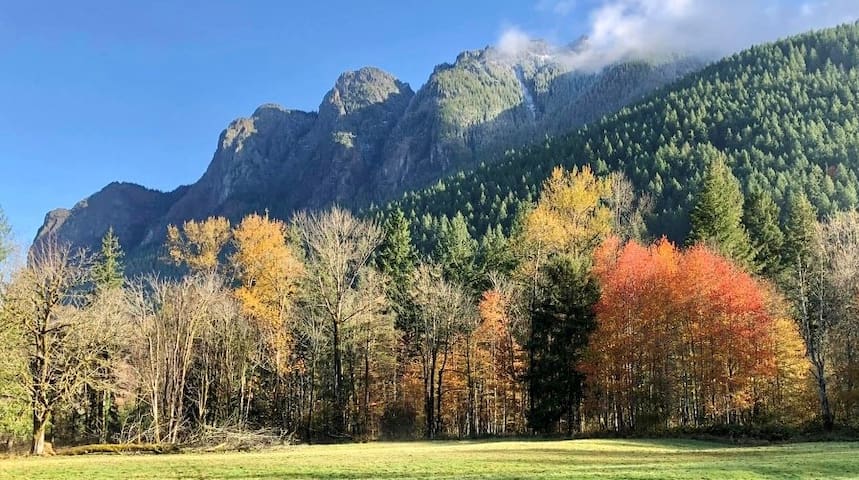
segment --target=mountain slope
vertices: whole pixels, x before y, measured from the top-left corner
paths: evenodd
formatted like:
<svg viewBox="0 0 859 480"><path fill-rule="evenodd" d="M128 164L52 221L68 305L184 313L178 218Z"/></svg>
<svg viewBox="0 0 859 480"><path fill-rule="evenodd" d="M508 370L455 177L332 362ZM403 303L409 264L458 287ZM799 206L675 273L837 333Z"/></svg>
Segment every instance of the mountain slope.
<svg viewBox="0 0 859 480"><path fill-rule="evenodd" d="M399 207L419 225L430 226L441 216L462 213L469 221L476 236L497 225L509 227L519 209L537 196L542 182L555 166L591 165L597 172L623 171L641 191L652 194L655 200L654 216L649 221L653 235L666 234L679 241L687 234L689 205L708 160L716 151L724 154L746 190L767 189L781 203L791 189L805 191L822 215L857 206L859 157L859 25L846 25L752 48L717 62L673 85L654 92L648 98L566 136L558 137L508 154L502 161L442 180L428 189L408 193L389 208Z"/></svg>
<svg viewBox="0 0 859 480"><path fill-rule="evenodd" d="M167 225L217 214L236 219L249 212L268 210L276 217L286 218L298 209L319 208L335 203L355 208L393 199L407 189L423 188L447 174L501 158L505 150L590 122L701 66L701 62L683 58L628 62L610 66L599 72L574 72L563 61L568 52L536 41L513 56L491 48L461 54L453 64L438 65L424 86L416 92L386 72L370 67L342 74L315 112L292 111L273 104L260 106L249 118L236 119L221 133L216 151L206 173L194 184L169 193L152 192L141 187L107 188L70 209L51 212L35 241L51 237L82 247L94 247L109 226L113 226L130 258L141 252L150 252L162 242ZM111 212L92 207L105 203L119 205ZM147 192L142 200L138 190Z"/></svg>

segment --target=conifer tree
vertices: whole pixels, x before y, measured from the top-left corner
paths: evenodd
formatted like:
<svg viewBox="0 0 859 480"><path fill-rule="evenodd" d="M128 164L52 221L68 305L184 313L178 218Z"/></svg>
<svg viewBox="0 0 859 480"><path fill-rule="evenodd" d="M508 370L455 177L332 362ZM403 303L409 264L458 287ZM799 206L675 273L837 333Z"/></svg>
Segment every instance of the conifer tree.
<svg viewBox="0 0 859 480"><path fill-rule="evenodd" d="M813 367L812 372L816 382L818 394L820 418L824 427L828 431L834 427L834 414L830 403L829 394L828 364L831 356L827 344L827 340L833 328L835 311L832 305L832 292L828 291L825 272L817 231L816 212L805 194L792 192L789 196L784 230L785 238L782 256L784 260L784 271L780 282L793 306L795 319L804 342L806 353Z"/></svg>
<svg viewBox="0 0 859 480"><path fill-rule="evenodd" d="M789 269L800 263L804 262L813 251L815 235L816 215L815 209L808 199L805 194L792 192L788 197L784 229L784 241L781 255L784 266Z"/></svg>
<svg viewBox="0 0 859 480"><path fill-rule="evenodd" d="M691 229L688 239L690 245L703 243L714 248L724 255L745 266L752 266L753 253L749 236L742 223L744 201L739 182L726 163L723 155L711 147L704 149L703 154L711 159L704 176L691 213Z"/></svg>
<svg viewBox="0 0 859 480"><path fill-rule="evenodd" d="M481 240L479 249L480 255L480 269L486 274L497 273L508 274L516 267L516 260L510 240L504 234L499 224L495 228L489 227Z"/></svg>
<svg viewBox="0 0 859 480"><path fill-rule="evenodd" d="M748 231L754 254L754 263L761 273L769 277L777 275L781 269L781 251L784 240L784 236L779 225L780 210L769 193L760 190L752 193L746 201L743 222Z"/></svg>
<svg viewBox="0 0 859 480"><path fill-rule="evenodd" d="M97 258L97 262L93 270L93 277L96 287L100 289L110 289L122 286L124 277L123 265L122 261L124 254L121 248L118 238L111 227L103 237L101 249Z"/></svg>
<svg viewBox="0 0 859 480"><path fill-rule="evenodd" d="M589 270L589 262L564 255L553 259L545 268L544 284L532 315L532 333L528 346L531 363L528 375L528 384L531 402L528 417L528 426L538 432L550 432L560 420L564 421L566 434L571 435L578 430L584 378L579 366L583 358L589 336L595 327L594 307L599 297L598 287Z"/></svg>
<svg viewBox="0 0 859 480"><path fill-rule="evenodd" d="M445 277L449 280L472 288L476 280L475 263L478 244L471 235L468 229L468 225L464 217L458 213L451 221L443 218L439 228L435 253L436 260L442 267Z"/></svg>
<svg viewBox="0 0 859 480"><path fill-rule="evenodd" d="M406 314L409 309L409 288L416 262L417 253L412 241L409 221L400 209L395 209L388 217L383 225L383 239L376 257L376 264L380 271L389 277L391 281L388 285L388 296L397 312L397 320L398 328L404 329L407 323Z"/></svg>
<svg viewBox="0 0 859 480"><path fill-rule="evenodd" d="M97 295L111 294L111 292L122 287L124 282L123 259L124 255L118 239L111 226L102 239L101 249L97 255L92 270L92 278ZM118 432L121 427L116 403L115 392L108 389L102 389L92 386L87 386L87 400L89 404L89 409L86 421L87 429L98 433L100 442L104 443L109 439L111 434ZM114 379L109 376L101 380L106 384L110 384Z"/></svg>

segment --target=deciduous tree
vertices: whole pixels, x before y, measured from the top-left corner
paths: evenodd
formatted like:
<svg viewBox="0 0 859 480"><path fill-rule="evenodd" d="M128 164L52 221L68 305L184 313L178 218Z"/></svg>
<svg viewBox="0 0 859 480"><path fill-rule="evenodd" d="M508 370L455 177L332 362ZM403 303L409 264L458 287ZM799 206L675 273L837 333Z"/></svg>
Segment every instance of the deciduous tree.
<svg viewBox="0 0 859 480"><path fill-rule="evenodd" d="M294 317L301 284L304 280L305 268L295 247L287 242L288 230L284 222L255 214L246 217L232 232L234 251L230 258L239 286L235 291L236 298L240 301L243 313L252 319L265 345L265 355L272 370L281 376L291 369L293 342L292 333L294 329L290 322Z"/></svg>
<svg viewBox="0 0 859 480"><path fill-rule="evenodd" d="M167 236L167 252L170 260L177 265L185 265L193 272L210 272L216 270L219 264L219 257L224 246L230 241L230 221L222 217L210 217L203 221L188 220L180 228L173 225L168 225Z"/></svg>
<svg viewBox="0 0 859 480"><path fill-rule="evenodd" d="M20 379L31 403L32 429L31 453L39 455L46 453L45 435L55 409L62 403L71 401L85 385L99 385L111 367L107 360L114 358L121 337L119 316L115 307L96 310L90 305L86 287L92 278L92 265L90 257L81 252L73 253L69 247L60 245L50 239L39 244L31 255L26 267L15 274L6 296L3 328L17 334L18 346L26 354L28 375Z"/></svg>
<svg viewBox="0 0 859 480"><path fill-rule="evenodd" d="M333 434L343 434L347 409L347 393L343 373L343 360L342 330L345 324L359 317L381 313L379 298L374 295L368 295L365 289L370 287L361 280L369 280L370 260L373 253L382 241L382 231L374 222L357 219L345 210L336 207L320 213L302 213L296 216L295 222L299 230L307 256L308 279L306 292L312 311L325 318L329 328L333 360L332 364Z"/></svg>

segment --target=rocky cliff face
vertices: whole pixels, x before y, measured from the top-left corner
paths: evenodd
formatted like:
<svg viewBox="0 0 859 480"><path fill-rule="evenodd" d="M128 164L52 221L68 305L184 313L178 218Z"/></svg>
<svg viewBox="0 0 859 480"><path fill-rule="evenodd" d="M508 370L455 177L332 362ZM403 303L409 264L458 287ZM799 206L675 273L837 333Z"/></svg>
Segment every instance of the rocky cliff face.
<svg viewBox="0 0 859 480"><path fill-rule="evenodd" d="M236 119L221 133L216 152L207 170L195 184L165 194L129 184L114 183L70 209L50 212L35 241L53 236L77 246L94 247L108 228L113 226L130 257L137 251L149 250L163 240L167 225L217 214L236 219L250 212L267 210L283 219L298 209L321 208L336 202L350 208L388 200L408 189L422 187L447 174L498 158L504 150L573 128L612 112L682 75L700 67L700 62L686 59L626 63L610 66L599 72L580 72L565 64L565 53L535 41L530 47L514 55L491 48L462 53L453 64L439 65L418 93L386 72L370 67L342 74L315 112L294 111L271 104L261 106L248 118Z"/></svg>
<svg viewBox="0 0 859 480"><path fill-rule="evenodd" d="M170 207L188 191L186 186L169 193L150 190L135 184L115 182L77 204L71 209L56 209L47 214L43 225L37 234L37 242L48 237L55 236L60 240L81 247L94 247L100 244L101 239L109 228L113 227L118 237L122 239L124 244L132 247L142 243L154 223L164 216Z"/></svg>

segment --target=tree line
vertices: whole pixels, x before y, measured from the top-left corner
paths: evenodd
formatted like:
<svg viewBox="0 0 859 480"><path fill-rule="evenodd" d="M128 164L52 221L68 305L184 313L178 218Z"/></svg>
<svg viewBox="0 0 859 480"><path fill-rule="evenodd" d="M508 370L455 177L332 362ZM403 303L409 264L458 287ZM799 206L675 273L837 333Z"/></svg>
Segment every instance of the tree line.
<svg viewBox="0 0 859 480"><path fill-rule="evenodd" d="M498 230L476 241L462 215L443 220L425 235L434 246L423 254L407 216L395 209L383 219L359 218L340 208L297 214L288 222L253 213L236 224L220 217L169 227L163 256L183 272L173 278L152 274L126 280L119 241L110 231L94 256L50 240L34 246L26 262L3 281L0 425L7 436L29 435L32 453L45 453L48 439L60 444L122 442L182 444L210 429L264 432L309 442L375 439L667 432L682 428L821 425L827 429L856 419L856 358L859 213L838 212L821 220L803 191L791 192L784 213L764 189L745 197L725 157L713 150L691 209L691 232L685 245L648 237L644 221L654 202L638 194L623 174L598 175L589 168L555 169L541 188L541 197L520 214L508 234Z"/></svg>

